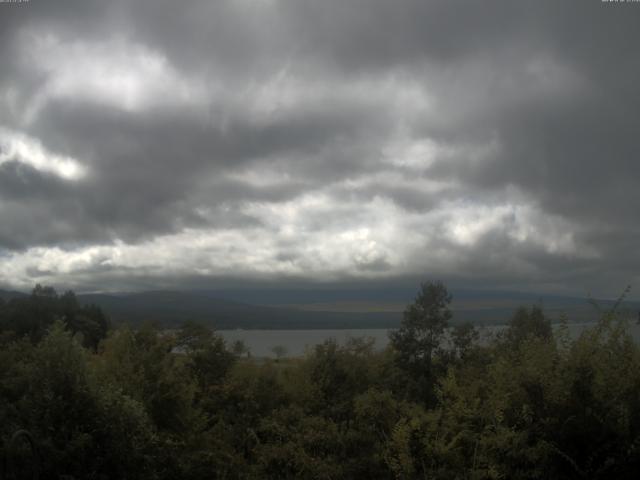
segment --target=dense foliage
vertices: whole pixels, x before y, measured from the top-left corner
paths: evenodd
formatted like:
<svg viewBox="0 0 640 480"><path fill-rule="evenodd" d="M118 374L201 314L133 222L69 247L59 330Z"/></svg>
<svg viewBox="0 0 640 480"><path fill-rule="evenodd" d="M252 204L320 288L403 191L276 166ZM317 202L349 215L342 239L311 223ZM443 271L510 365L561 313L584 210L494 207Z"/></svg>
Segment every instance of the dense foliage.
<svg viewBox="0 0 640 480"><path fill-rule="evenodd" d="M571 339L565 326L553 329L540 307L520 308L502 334L482 343L472 325L448 329L450 295L441 283L425 283L385 351L375 351L372 341L357 338L342 346L328 340L300 358L253 359L242 344L230 346L210 330L188 322L179 331L167 332L148 326L135 330L125 327L108 330L105 318L98 308L77 306L72 293L59 296L51 289L38 287L30 298L0 303L0 439L4 444L16 429L29 429L39 446L44 479L66 474L76 478L129 479L391 479L442 478L446 479L635 478L640 467L640 350L614 312L605 313L598 324Z"/></svg>

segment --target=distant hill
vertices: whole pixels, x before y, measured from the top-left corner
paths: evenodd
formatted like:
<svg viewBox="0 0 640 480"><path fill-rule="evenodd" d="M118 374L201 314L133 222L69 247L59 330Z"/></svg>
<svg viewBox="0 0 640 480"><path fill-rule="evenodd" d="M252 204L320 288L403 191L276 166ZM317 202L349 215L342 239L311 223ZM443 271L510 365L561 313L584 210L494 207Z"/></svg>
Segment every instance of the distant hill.
<svg viewBox="0 0 640 480"><path fill-rule="evenodd" d="M21 292L15 291L4 290L0 290L0 299L7 301L8 300L15 298L26 296L27 294Z"/></svg>
<svg viewBox="0 0 640 480"><path fill-rule="evenodd" d="M218 298L213 294L204 292L153 291L147 292L115 295L95 294L78 295L81 302L98 304L116 322L134 322L155 321L167 326L175 326L186 320L192 320L206 323L218 329L311 329L334 328L389 328L397 326L400 320L400 315L394 312L308 312L299 309L254 305Z"/></svg>
<svg viewBox="0 0 640 480"><path fill-rule="evenodd" d="M242 296L242 291L154 291L114 295L96 294L79 296L82 302L99 304L115 321L156 321L166 325L176 325L185 320L195 320L209 324L219 329L307 329L338 328L393 328L399 326L405 306L414 299L401 291L389 292L383 297L376 291L371 292L363 290L340 293L336 291L275 292L269 291L262 292L254 291L246 296L255 300L269 300L282 303L264 304L246 303L236 300ZM597 319L598 311L584 298L535 294L519 292L489 292L465 290L455 292L452 307L455 323L467 321L485 325L506 323L518 306L541 304L549 317L556 322L565 314L571 322L589 322ZM624 302L622 309L632 316L640 310L640 302ZM613 307L614 300L597 300L603 310ZM351 301L346 301L349 294L353 296Z"/></svg>
<svg viewBox="0 0 640 480"><path fill-rule="evenodd" d="M288 329L393 328L399 326L404 308L413 300L411 292L399 289L386 291L360 289L343 291L335 290L276 291L270 290L244 292L252 304L239 301L243 296L242 290L210 291L153 291L112 294L79 294L80 303L91 303L100 306L115 323L125 322L139 324L147 321L156 322L167 327L174 327L186 320L198 321L219 329ZM453 323L468 321L481 325L504 324L520 305L541 304L549 317L556 322L565 313L570 322L588 322L597 319L599 312L584 298L504 291L454 290L452 308L454 315ZM640 310L640 302L624 302L622 310L635 320ZM20 292L0 290L0 297L6 300L25 295ZM598 300L601 309L611 308L615 302L609 300Z"/></svg>

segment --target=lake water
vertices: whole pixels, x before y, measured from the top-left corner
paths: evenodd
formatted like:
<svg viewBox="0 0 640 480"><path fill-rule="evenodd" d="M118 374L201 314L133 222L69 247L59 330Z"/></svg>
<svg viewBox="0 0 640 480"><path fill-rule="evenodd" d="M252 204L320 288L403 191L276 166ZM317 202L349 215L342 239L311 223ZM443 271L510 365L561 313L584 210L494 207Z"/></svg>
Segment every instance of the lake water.
<svg viewBox="0 0 640 480"><path fill-rule="evenodd" d="M344 344L349 338L358 337L372 337L375 341L374 347L381 350L385 348L389 341L388 334L390 329L360 329L344 330L323 329L319 330L222 330L218 331L229 344L237 340L242 340L249 348L253 356L260 357L276 357L272 350L276 346L283 346L286 350L286 356L299 356L304 354L306 350L331 338L335 339L340 344ZM479 328L482 339L486 340L504 328L504 326L488 326ZM587 328L593 326L593 323L582 323L580 324L569 324L569 330L572 337L577 338L579 334ZM636 341L640 341L640 326L636 324L631 324L628 329Z"/></svg>

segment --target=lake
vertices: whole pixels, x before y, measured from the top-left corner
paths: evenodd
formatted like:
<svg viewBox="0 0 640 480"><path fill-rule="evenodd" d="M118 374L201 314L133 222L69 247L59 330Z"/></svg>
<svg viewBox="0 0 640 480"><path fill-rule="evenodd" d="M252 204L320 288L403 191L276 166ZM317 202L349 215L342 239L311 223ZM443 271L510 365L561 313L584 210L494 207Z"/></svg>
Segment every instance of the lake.
<svg viewBox="0 0 640 480"><path fill-rule="evenodd" d="M381 350L386 347L389 341L388 336L390 329L329 329L307 330L239 330L219 330L218 333L230 344L237 340L242 340L249 348L253 356L260 357L276 357L272 350L276 346L283 346L286 350L286 356L299 356L304 354L306 350L331 338L335 339L340 344L344 344L349 338L358 337L372 337L375 341L374 347ZM484 326L479 328L482 339L486 340L506 327L503 326ZM576 323L568 325L572 337L577 338L579 334L587 328L593 326L595 323ZM640 326L634 323L629 325L629 330L636 341L640 341Z"/></svg>

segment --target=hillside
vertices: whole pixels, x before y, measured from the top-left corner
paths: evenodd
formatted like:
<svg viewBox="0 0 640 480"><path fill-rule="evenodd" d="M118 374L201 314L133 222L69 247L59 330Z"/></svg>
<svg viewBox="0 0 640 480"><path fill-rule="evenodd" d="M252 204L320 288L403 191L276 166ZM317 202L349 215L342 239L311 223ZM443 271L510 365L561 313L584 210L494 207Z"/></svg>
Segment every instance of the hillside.
<svg viewBox="0 0 640 480"><path fill-rule="evenodd" d="M149 321L168 327L175 326L186 320L198 321L219 329L288 329L393 328L399 324L405 305L411 301L411 292L399 290L386 292L384 296L377 290L362 290L344 292L334 291L243 291L239 290L203 291L153 291L112 294L78 294L80 303L99 305L115 323L128 322L137 324ZM455 323L468 321L483 325L505 323L520 305L542 304L549 318L556 322L566 313L570 322L588 322L597 319L597 310L583 298L564 296L547 296L518 292L492 292L461 290L454 293L452 307ZM640 308L639 302L624 302L622 309L635 318ZM6 300L26 294L20 292L0 290L0 297ZM610 300L597 300L602 309L611 308L614 302ZM238 301L243 295L253 303Z"/></svg>

